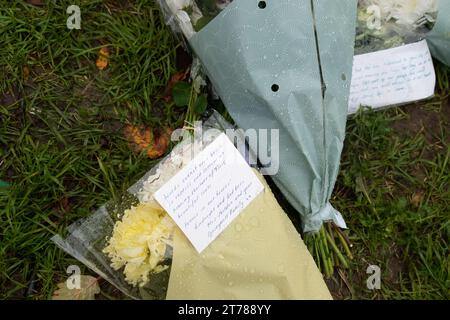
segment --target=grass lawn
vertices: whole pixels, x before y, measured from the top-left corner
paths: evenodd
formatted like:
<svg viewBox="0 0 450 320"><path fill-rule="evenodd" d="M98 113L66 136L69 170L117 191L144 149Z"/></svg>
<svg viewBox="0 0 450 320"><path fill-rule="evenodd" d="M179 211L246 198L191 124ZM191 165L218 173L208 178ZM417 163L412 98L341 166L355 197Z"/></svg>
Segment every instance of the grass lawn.
<svg viewBox="0 0 450 320"><path fill-rule="evenodd" d="M165 24L154 0L66 1L46 1L44 6L33 6L22 0L0 0L0 180L10 182L10 188L0 188L0 299L49 299L57 283L66 279L66 267L77 262L48 241L52 235L63 232L68 224L88 215L106 201L117 196L146 172L155 162L142 155L132 153L121 129L127 124L143 124L153 127L176 127L182 125L186 110L163 103L161 98L171 75L185 68L186 60L179 52L180 44ZM438 83L436 97L431 100L385 111L361 113L349 121L347 138L339 177L332 202L344 215L351 230L354 258L350 269L337 272L327 282L335 298L392 299L450 299L450 262L449 251L450 215L450 69L437 63ZM382 273L382 290L369 291L366 287L366 268L372 264L380 266ZM67 30L66 25L66 8L73 3L81 6L82 30ZM106 45L111 53L109 65L104 71L96 69L97 50ZM117 290L101 280L102 293L99 298L122 298Z"/></svg>

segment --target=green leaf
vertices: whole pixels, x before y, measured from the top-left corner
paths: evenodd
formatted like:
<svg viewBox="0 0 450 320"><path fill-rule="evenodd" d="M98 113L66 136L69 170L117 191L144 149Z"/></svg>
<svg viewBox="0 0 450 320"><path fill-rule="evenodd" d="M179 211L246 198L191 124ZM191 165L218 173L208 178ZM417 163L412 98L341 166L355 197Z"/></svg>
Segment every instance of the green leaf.
<svg viewBox="0 0 450 320"><path fill-rule="evenodd" d="M195 102L194 107L194 112L198 114L203 114L205 111L206 110L208 101L207 100L207 95L205 94L199 95Z"/></svg>
<svg viewBox="0 0 450 320"><path fill-rule="evenodd" d="M80 285L79 289L74 288L69 290L67 283L63 282L58 284L58 288L53 295L52 300L95 300L95 295L100 293L100 288L97 279L91 276L84 275L80 275Z"/></svg>
<svg viewBox="0 0 450 320"><path fill-rule="evenodd" d="M175 84L172 91L172 94L175 104L180 107L189 105L189 102L191 94L191 86L188 82L180 81Z"/></svg>

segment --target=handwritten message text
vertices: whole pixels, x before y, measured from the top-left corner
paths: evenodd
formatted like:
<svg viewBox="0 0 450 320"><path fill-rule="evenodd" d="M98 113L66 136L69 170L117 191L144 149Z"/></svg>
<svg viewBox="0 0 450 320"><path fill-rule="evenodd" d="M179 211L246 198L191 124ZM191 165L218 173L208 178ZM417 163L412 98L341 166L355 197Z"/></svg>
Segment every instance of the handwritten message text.
<svg viewBox="0 0 450 320"><path fill-rule="evenodd" d="M419 42L391 49L365 54L354 56L353 71L349 101L349 113L355 113L361 105L375 108L414 101L433 96L436 79L432 59L427 43L424 40Z"/></svg>
<svg viewBox="0 0 450 320"><path fill-rule="evenodd" d="M255 197L263 190L263 186L247 163L225 134L221 134L218 138L209 145L183 169L179 172L167 183L155 193L155 197L171 216L190 240L199 253L208 246Z"/></svg>

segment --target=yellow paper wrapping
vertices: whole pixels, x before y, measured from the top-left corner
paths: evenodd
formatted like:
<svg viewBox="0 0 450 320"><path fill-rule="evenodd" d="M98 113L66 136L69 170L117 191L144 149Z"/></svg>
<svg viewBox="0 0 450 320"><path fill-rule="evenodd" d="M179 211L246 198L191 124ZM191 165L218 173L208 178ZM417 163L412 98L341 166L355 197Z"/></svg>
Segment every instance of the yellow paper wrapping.
<svg viewBox="0 0 450 320"><path fill-rule="evenodd" d="M282 299L331 299L331 295L324 281L322 276L300 236L278 203L263 177L255 171L266 189L251 203L241 213L225 230L222 234L207 247L202 253L198 254L181 230L176 228L174 236L173 258L167 295L167 299L212 299L216 300L227 299L267 299L271 300Z"/></svg>

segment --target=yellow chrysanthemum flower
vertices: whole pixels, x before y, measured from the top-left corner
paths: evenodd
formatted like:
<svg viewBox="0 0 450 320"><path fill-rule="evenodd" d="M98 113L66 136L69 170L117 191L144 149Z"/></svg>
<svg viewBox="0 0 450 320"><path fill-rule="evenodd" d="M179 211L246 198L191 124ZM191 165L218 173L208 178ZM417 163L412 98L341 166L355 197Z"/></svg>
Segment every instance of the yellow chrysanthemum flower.
<svg viewBox="0 0 450 320"><path fill-rule="evenodd" d="M171 245L171 239L174 227L174 223L164 210L155 203L142 203L125 211L124 215L121 221L116 222L112 235L103 251L110 257L112 267L117 270L123 267L126 281L133 285L138 285L143 286L148 282L151 273L158 273L165 269L162 265L158 265L165 257L167 245Z"/></svg>

